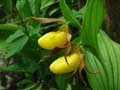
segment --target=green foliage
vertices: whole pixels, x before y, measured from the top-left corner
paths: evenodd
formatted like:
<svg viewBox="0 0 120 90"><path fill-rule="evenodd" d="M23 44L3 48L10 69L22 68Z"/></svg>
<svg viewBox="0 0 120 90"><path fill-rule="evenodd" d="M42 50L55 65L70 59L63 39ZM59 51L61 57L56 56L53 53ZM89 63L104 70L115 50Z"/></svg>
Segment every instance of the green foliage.
<svg viewBox="0 0 120 90"><path fill-rule="evenodd" d="M103 0L93 1L95 0L88 0L86 5L86 9L83 21L82 29L81 33L81 37L80 38L84 47L85 47L85 60L87 68L94 71L98 71L97 72L96 74L91 74L87 72L87 75L89 83L93 90L115 90L119 89L119 85L118 87L119 81L119 64L118 66L119 60L119 48L120 46L112 41L106 34L101 31L99 32L101 24L102 24L104 14L103 16L103 11L104 13L103 4ZM67 14L66 15L67 17ZM69 20L70 22L70 19Z"/></svg>
<svg viewBox="0 0 120 90"><path fill-rule="evenodd" d="M18 52L22 49L27 42L28 40L28 36L25 35L22 31L23 30L17 30L16 32L9 36L7 40L6 41L9 45L6 50L6 54L7 53L5 56L6 59Z"/></svg>
<svg viewBox="0 0 120 90"><path fill-rule="evenodd" d="M23 17L31 16L32 14L32 12L29 1L27 0L17 0L16 7L20 15Z"/></svg>
<svg viewBox="0 0 120 90"><path fill-rule="evenodd" d="M39 16L40 11L41 3L42 0L27 0L29 1L32 13L32 15L37 16Z"/></svg>
<svg viewBox="0 0 120 90"><path fill-rule="evenodd" d="M93 74L87 73L89 82L90 82L91 86L93 89L94 90L116 90L120 88L118 84L119 82L119 68L120 68L118 64L119 62L120 55L119 54L120 45L119 45L114 42L102 31L98 34L97 39L98 45L99 55L97 58L94 53L91 53L91 51L86 49L86 51L84 52L86 52L85 56L86 58L86 62L87 68L90 68L88 69L95 71L99 71L95 74ZM96 84L91 84L94 83Z"/></svg>
<svg viewBox="0 0 120 90"><path fill-rule="evenodd" d="M52 4L56 3L55 2L55 0L43 0L45 1L41 1L41 7L40 8L41 10L44 9Z"/></svg>
<svg viewBox="0 0 120 90"><path fill-rule="evenodd" d="M5 1L0 1L0 4L3 5L4 12L5 12L7 16L8 14L11 15L12 13L12 0L3 0Z"/></svg>
<svg viewBox="0 0 120 90"><path fill-rule="evenodd" d="M14 39L17 39L8 44L11 46L8 46L6 52L7 50L6 54L7 53L5 56L6 59L15 54L16 53L18 53L24 46L27 42L28 41L28 37L26 35L20 36ZM9 40L8 40L9 42L11 41ZM11 37L12 37L12 36L11 35Z"/></svg>
<svg viewBox="0 0 120 90"><path fill-rule="evenodd" d="M59 89L60 90L66 90L68 82L67 84L67 81L64 79L66 78L62 75L57 75L56 78L57 85ZM61 86L62 86L62 87L61 88Z"/></svg>
<svg viewBox="0 0 120 90"><path fill-rule="evenodd" d="M37 42L38 38L42 36L45 33L56 29L56 26L59 26L59 24L53 23L45 24L36 22L31 20L30 17L33 16L43 17L44 18L52 16L54 14L61 19L68 23L72 26L71 31L73 35L72 44L76 44L81 47L84 55L86 68L92 72L92 71L97 73L93 74L85 71L86 76L83 77L89 82L87 84L89 85L88 89L97 90L120 90L119 82L120 84L120 68L119 64L120 52L120 45L111 40L105 32L101 30L104 16L103 0L87 0L86 4L81 8L77 11L74 6L77 2L77 0L70 1L61 0L57 3L56 0L16 0L15 7L13 4L14 1L10 0L3 0L2 3L4 10L3 10L8 16L9 12L11 16L12 12L13 14L12 10L16 9L16 15L12 17L8 17L6 21L2 24L0 24L0 52L6 53L2 57L0 53L0 62L4 62L5 65L0 65L0 71L3 72L19 73L23 73L24 77L17 81L16 86L16 90L81 90L85 88L80 82L78 77L74 74L73 76L78 78L73 81L68 76L72 74L58 75L54 75L48 70L49 64L59 56L64 55L64 50L61 50L57 53L53 53L51 51L45 50L39 47ZM39 62L45 57L52 53L53 57L45 59L49 61ZM63 15L58 15L61 11ZM8 62L6 65L6 60ZM6 17L2 17L3 19ZM66 2L67 1L67 5Z"/></svg>
<svg viewBox="0 0 120 90"><path fill-rule="evenodd" d="M14 24L0 24L0 30L6 30L17 31L15 30L22 28L18 25Z"/></svg>
<svg viewBox="0 0 120 90"><path fill-rule="evenodd" d="M60 8L63 15L66 20L67 20L74 25L79 28L81 28L81 26L79 22L77 20L74 15L65 2L65 0L60 0Z"/></svg>
<svg viewBox="0 0 120 90"><path fill-rule="evenodd" d="M101 27L102 21L103 23L104 13L103 4L103 0L95 0L97 1L91 0L87 0L86 7L85 15L84 16L82 28L81 33L81 40L83 44L90 46L93 48L93 47L96 48L97 48L97 38L96 38L99 31Z"/></svg>
<svg viewBox="0 0 120 90"><path fill-rule="evenodd" d="M16 72L24 72L24 70L25 69L21 68L22 67L16 64L12 64L14 65L4 66L0 66L0 70L3 71Z"/></svg>

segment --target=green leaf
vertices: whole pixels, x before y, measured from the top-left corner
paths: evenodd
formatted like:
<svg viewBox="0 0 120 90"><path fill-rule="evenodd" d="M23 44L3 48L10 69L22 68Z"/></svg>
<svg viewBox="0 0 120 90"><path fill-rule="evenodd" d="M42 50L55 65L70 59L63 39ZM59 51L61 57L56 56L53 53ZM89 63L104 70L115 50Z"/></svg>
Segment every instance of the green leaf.
<svg viewBox="0 0 120 90"><path fill-rule="evenodd" d="M64 75L56 75L56 82L59 89L60 90L66 90L68 82L67 84L67 81L65 79Z"/></svg>
<svg viewBox="0 0 120 90"><path fill-rule="evenodd" d="M81 40L84 45L89 45L89 46L97 48L97 35L101 27L102 21L103 23L104 13L104 9L103 5L104 7L103 0L87 0L85 13L83 21L82 29L81 30Z"/></svg>
<svg viewBox="0 0 120 90"><path fill-rule="evenodd" d="M89 71L94 71L98 72L96 74L92 74L86 71L89 84L93 90L120 90L120 85L119 87L120 79L120 64L119 66L120 60L120 45L119 45L114 42L102 31L100 31L100 29L103 19L104 15L103 0L88 0L87 3L86 9L84 17L84 20L81 33L81 39L83 46L84 44L85 50L85 62L87 69L91 70ZM92 48L93 48L97 51L94 52Z"/></svg>
<svg viewBox="0 0 120 90"><path fill-rule="evenodd" d="M42 10L46 8L55 3L55 0L41 0L41 5L40 9Z"/></svg>
<svg viewBox="0 0 120 90"><path fill-rule="evenodd" d="M24 68L21 68L19 65L15 64L11 64L13 65L5 66L0 66L0 71L4 71L9 72L7 71L12 72L24 72Z"/></svg>
<svg viewBox="0 0 120 90"><path fill-rule="evenodd" d="M39 33L42 29L39 27L33 28L35 27L30 26L29 25L28 30L30 36L36 35L37 37L37 34L40 38L40 34Z"/></svg>
<svg viewBox="0 0 120 90"><path fill-rule="evenodd" d="M86 9L86 5L84 6L80 9L78 10L80 11L75 11L74 9L74 15L78 18L84 19L83 18L83 17L85 13Z"/></svg>
<svg viewBox="0 0 120 90"><path fill-rule="evenodd" d="M0 39L0 51L6 49L4 48L8 45L5 41L5 39Z"/></svg>
<svg viewBox="0 0 120 90"><path fill-rule="evenodd" d="M7 53L5 56L5 58L8 58L16 53L18 53L24 46L27 42L28 41L28 37L24 35L16 39L12 42L11 43L7 49L6 51Z"/></svg>
<svg viewBox="0 0 120 90"><path fill-rule="evenodd" d="M74 25L79 28L81 28L81 26L79 22L75 17L73 13L67 5L65 1L66 0L60 0L60 8L63 15L65 19Z"/></svg>
<svg viewBox="0 0 120 90"><path fill-rule="evenodd" d="M17 90L22 90L20 89L24 90L35 90L35 88L36 88L38 84L34 82L32 82L34 81L30 79L32 78L26 78L24 79L20 80L22 81L17 82L17 86L19 89ZM23 88L24 88L25 89L23 89Z"/></svg>
<svg viewBox="0 0 120 90"><path fill-rule="evenodd" d="M85 62L88 69L94 71L99 71L95 74L92 74L87 72L87 76L89 83L93 90L120 90L120 84L119 86L120 80L120 64L119 66L120 60L119 61L120 57L120 45L119 45L111 40L104 32L100 32L98 35L97 39L98 45L98 54L97 58L93 52L92 54L90 50L86 50L85 53Z"/></svg>
<svg viewBox="0 0 120 90"><path fill-rule="evenodd" d="M0 30L8 30L15 31L21 28L21 27L15 24L13 24L7 23L9 24L0 24Z"/></svg>
<svg viewBox="0 0 120 90"><path fill-rule="evenodd" d="M70 84L68 84L66 90L72 90L72 88Z"/></svg>
<svg viewBox="0 0 120 90"><path fill-rule="evenodd" d="M24 35L23 31L21 30L19 30L17 31L11 35L10 35L6 41L8 43L10 43L16 39Z"/></svg>
<svg viewBox="0 0 120 90"><path fill-rule="evenodd" d="M36 90L37 84L35 83L36 84L32 84L27 87L28 88L22 89L25 90Z"/></svg>
<svg viewBox="0 0 120 90"><path fill-rule="evenodd" d="M51 16L56 13L59 9L60 8L54 8L54 9L50 11L49 16Z"/></svg>
<svg viewBox="0 0 120 90"><path fill-rule="evenodd" d="M74 44L76 44L80 45L81 44L80 37L79 35L78 37L74 38L74 40L70 43Z"/></svg>
<svg viewBox="0 0 120 90"><path fill-rule="evenodd" d="M12 14L12 0L1 0L0 3L3 7L5 13L8 15Z"/></svg>
<svg viewBox="0 0 120 90"><path fill-rule="evenodd" d="M11 35L13 32L14 31L4 30L0 30L0 50L4 51L9 44L5 42L7 41L6 40L10 34Z"/></svg>
<svg viewBox="0 0 120 90"><path fill-rule="evenodd" d="M32 16L32 12L29 1L27 0L17 0L16 5L16 7L19 13L22 17L25 17Z"/></svg>
<svg viewBox="0 0 120 90"><path fill-rule="evenodd" d="M107 83L106 85L106 80L105 71L104 73L103 68L101 64L97 58L93 53L90 52L92 51L86 50L85 53L85 64L87 69L92 72L92 71L95 72L96 72L96 74L92 74L88 72L85 73L87 73L87 77L90 87L94 90L109 90L105 88L107 87Z"/></svg>
<svg viewBox="0 0 120 90"><path fill-rule="evenodd" d="M41 0L27 0L29 1L32 12L33 15L35 16L39 16L40 12L41 2Z"/></svg>

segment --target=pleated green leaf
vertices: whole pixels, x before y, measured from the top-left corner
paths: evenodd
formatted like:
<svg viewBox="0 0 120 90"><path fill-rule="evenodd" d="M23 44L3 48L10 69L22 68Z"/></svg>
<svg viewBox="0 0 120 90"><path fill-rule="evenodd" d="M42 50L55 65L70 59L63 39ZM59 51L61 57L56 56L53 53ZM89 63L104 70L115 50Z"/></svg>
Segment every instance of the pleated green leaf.
<svg viewBox="0 0 120 90"><path fill-rule="evenodd" d="M89 83L93 90L120 90L120 84L119 86L120 80L120 64L119 66L120 60L120 45L111 40L103 31L99 33L97 38L98 46L98 56L94 56L96 55L89 50L86 50L85 53L85 61L86 65L89 70L95 71L97 72L96 74L92 74L87 72L87 75Z"/></svg>
<svg viewBox="0 0 120 90"><path fill-rule="evenodd" d="M86 71L88 82L92 90L120 90L120 84L119 86L120 80L120 64L119 66L120 60L120 45L111 40L103 31L100 31L101 26L103 22L104 14L104 5L103 0L87 0L85 14L84 12L84 17L82 27L81 34L80 38L77 39L77 42L81 42L85 50L84 49L85 59L85 64L87 69L92 72L92 71L97 73L95 74L93 74ZM68 21L72 22L72 24L77 25L76 20L73 16L71 18L71 12L64 0L60 0L60 5L63 15ZM68 14L68 18L67 16Z"/></svg>
<svg viewBox="0 0 120 90"><path fill-rule="evenodd" d="M88 81L90 85L93 90L120 90L120 85L119 87L120 79L120 70L119 72L120 66L119 67L120 60L119 62L120 56L120 45L117 44L113 41L102 31L100 31L101 25L103 20L104 12L103 4L103 0L88 0L87 2L85 15L84 16L84 20L81 33L81 39L82 43L85 48L85 62L87 68L92 71L96 71L97 72L96 74L92 74L87 72L87 75ZM86 46L90 46L91 47L87 47L86 49ZM94 47L94 51L93 49Z"/></svg>
<svg viewBox="0 0 120 90"><path fill-rule="evenodd" d="M96 38L97 34L99 31L101 27L101 25L103 21L104 15L103 0L87 0L86 7L85 15L84 16L82 28L81 35L81 42L82 40L83 44L88 45L92 47L97 47L97 41ZM96 45L96 46L92 46L95 45Z"/></svg>

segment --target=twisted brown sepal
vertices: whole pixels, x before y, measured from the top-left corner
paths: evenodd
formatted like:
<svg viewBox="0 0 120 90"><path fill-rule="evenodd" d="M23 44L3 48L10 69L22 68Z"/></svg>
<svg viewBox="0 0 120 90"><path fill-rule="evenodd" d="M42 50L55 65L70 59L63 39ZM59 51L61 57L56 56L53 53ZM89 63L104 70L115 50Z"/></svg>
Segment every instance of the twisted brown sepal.
<svg viewBox="0 0 120 90"><path fill-rule="evenodd" d="M64 21L60 19L52 18L47 18L35 17L30 17L32 20L37 21L43 23L50 23L55 22L60 23L64 23Z"/></svg>

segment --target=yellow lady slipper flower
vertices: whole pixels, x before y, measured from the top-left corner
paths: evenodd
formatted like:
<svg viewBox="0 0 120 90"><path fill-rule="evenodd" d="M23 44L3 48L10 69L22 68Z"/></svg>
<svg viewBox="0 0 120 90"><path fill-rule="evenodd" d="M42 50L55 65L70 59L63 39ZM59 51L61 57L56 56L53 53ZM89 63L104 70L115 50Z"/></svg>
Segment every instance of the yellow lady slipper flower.
<svg viewBox="0 0 120 90"><path fill-rule="evenodd" d="M56 48L57 46L59 48L64 47L67 42L67 36L66 32L62 31L59 31L55 32L49 32L44 35L40 38L39 37L38 42L39 46L40 46L45 49L52 50Z"/></svg>
<svg viewBox="0 0 120 90"><path fill-rule="evenodd" d="M50 66L49 68L51 72L55 73L55 74L63 74L63 73L68 73L68 72L71 72L77 70L79 68L80 65L80 60L81 59L78 53L74 53L68 56L66 56L67 59L67 62L66 62L65 57L63 56L54 61ZM67 63L68 62L68 63Z"/></svg>
<svg viewBox="0 0 120 90"><path fill-rule="evenodd" d="M56 31L49 32L44 35L38 39L38 42L39 46L40 46L45 49L52 50L56 48L63 48L67 47L70 43L71 38L71 34L67 31L69 30L68 24L64 24L60 26L58 31L54 32Z"/></svg>

